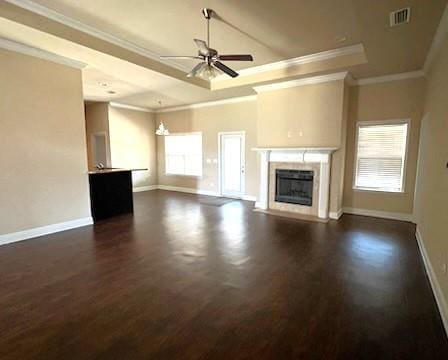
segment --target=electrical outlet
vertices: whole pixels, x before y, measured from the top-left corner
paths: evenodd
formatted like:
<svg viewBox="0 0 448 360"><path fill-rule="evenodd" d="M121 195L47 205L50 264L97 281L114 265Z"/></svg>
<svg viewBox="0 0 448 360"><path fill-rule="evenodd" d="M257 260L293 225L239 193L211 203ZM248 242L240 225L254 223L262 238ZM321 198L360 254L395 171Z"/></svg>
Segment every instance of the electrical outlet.
<svg viewBox="0 0 448 360"><path fill-rule="evenodd" d="M442 273L443 275L447 275L447 266L446 262L443 262L441 267L442 269Z"/></svg>
<svg viewBox="0 0 448 360"><path fill-rule="evenodd" d="M215 186L214 182L210 182L210 187L214 187Z"/></svg>
<svg viewBox="0 0 448 360"><path fill-rule="evenodd" d="M290 138L292 137L292 131L288 131L287 133L287 137Z"/></svg>

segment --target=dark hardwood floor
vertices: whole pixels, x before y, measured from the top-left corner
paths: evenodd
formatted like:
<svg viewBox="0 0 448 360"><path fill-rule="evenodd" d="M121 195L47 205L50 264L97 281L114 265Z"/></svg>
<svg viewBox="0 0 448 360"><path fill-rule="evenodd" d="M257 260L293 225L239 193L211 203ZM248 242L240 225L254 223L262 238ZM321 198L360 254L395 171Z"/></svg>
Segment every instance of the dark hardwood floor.
<svg viewBox="0 0 448 360"><path fill-rule="evenodd" d="M159 191L135 194L135 214L122 216L90 226L0 247L0 359L314 359L448 359L448 344L416 243L413 225L409 223L346 215L338 222L315 223L286 219L253 212L251 202L234 201L220 207L200 203L195 195Z"/></svg>

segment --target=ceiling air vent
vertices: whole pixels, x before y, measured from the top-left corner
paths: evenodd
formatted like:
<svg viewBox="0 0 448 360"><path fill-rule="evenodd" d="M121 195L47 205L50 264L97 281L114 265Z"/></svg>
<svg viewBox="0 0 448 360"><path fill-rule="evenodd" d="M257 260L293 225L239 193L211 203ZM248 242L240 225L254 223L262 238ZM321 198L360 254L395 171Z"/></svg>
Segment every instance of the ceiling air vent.
<svg viewBox="0 0 448 360"><path fill-rule="evenodd" d="M390 25L391 27L407 23L410 21L410 14L411 8L407 7L405 8L394 11L393 10L390 14Z"/></svg>

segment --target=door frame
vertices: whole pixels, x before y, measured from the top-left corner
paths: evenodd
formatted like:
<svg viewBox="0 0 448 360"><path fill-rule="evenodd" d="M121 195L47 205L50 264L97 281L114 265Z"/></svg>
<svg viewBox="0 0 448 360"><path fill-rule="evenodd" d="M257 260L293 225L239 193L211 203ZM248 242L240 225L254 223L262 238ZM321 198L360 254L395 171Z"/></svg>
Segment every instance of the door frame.
<svg viewBox="0 0 448 360"><path fill-rule="evenodd" d="M226 197L236 198L241 199L245 196L246 164L245 137L247 133L243 130L239 131L232 131L218 132L218 192L219 196L223 197L223 187L222 178L223 172L222 168L223 164L222 159L222 135L238 135L242 136L242 165L244 168L244 172L242 177L241 190L241 196L232 196L226 195Z"/></svg>
<svg viewBox="0 0 448 360"><path fill-rule="evenodd" d="M111 167L111 157L110 150L108 133L105 131L97 131L99 132L95 132L91 133L91 146L92 160L93 166L94 166L98 165L93 163L96 161L96 136L100 135L105 137L106 157L106 162L105 167Z"/></svg>

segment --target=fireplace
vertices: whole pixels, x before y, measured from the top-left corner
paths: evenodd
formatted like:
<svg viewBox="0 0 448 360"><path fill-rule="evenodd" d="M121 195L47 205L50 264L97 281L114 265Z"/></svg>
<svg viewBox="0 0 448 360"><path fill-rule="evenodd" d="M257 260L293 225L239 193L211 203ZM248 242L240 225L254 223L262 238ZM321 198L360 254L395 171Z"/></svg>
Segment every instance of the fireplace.
<svg viewBox="0 0 448 360"><path fill-rule="evenodd" d="M329 215L330 183L331 155L337 148L256 148L260 155L260 187L259 196L255 205L257 209L269 211L278 211L288 213L293 213L315 217L322 219L328 219ZM305 205L291 201L289 190L296 190L296 180L306 180L301 183L306 196L300 195L307 204ZM286 178L295 173L302 173L299 179L292 177L294 185L287 181L285 182L286 188L277 187L277 170L287 170L288 172L280 175L287 175Z"/></svg>
<svg viewBox="0 0 448 360"><path fill-rule="evenodd" d="M308 206L312 206L314 172L307 170L277 169L275 170L276 176L275 201L280 202Z"/></svg>

